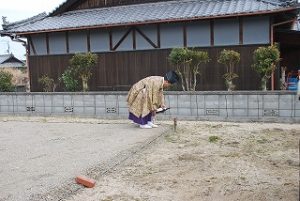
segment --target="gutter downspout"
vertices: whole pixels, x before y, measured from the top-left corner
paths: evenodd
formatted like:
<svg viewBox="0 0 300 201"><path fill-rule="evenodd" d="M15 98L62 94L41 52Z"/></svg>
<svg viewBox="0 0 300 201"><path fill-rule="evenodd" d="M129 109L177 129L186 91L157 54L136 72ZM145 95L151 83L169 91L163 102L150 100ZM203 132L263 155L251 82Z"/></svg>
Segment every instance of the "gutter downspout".
<svg viewBox="0 0 300 201"><path fill-rule="evenodd" d="M272 46L274 43L274 27L275 27L286 24L294 22L297 20L297 16L295 19L285 21L274 24L271 25L271 38L270 40ZM271 90L273 91L275 87L275 75L273 70L271 77Z"/></svg>

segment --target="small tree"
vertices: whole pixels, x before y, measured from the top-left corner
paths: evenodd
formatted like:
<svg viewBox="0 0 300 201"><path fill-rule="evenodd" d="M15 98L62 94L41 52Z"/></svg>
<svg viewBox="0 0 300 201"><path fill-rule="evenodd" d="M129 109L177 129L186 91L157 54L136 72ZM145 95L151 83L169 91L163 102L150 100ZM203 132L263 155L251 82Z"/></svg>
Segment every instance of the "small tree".
<svg viewBox="0 0 300 201"><path fill-rule="evenodd" d="M173 48L169 56L169 58L170 62L174 65L176 65L177 71L181 79L182 89L185 91L195 91L195 90L197 83L197 75L201 75L201 73L199 69L201 64L209 62L209 57L207 52L193 50L185 48Z"/></svg>
<svg viewBox="0 0 300 201"><path fill-rule="evenodd" d="M82 54L76 54L71 58L70 63L70 67L71 67L74 74L78 75L78 78L81 79L82 83L82 87L83 91L88 91L89 87L88 86L88 82L92 74L92 69L95 65L97 62L97 55L89 52L90 53Z"/></svg>
<svg viewBox="0 0 300 201"><path fill-rule="evenodd" d="M13 91L14 87L12 83L13 75L11 73L4 71L0 70L0 92L9 92Z"/></svg>
<svg viewBox="0 0 300 201"><path fill-rule="evenodd" d="M49 77L47 76L49 75L43 75L42 77L38 79L38 82L42 84L43 86L43 91L46 92L53 92L54 90L54 79L53 79Z"/></svg>
<svg viewBox="0 0 300 201"><path fill-rule="evenodd" d="M272 46L264 47L260 47L254 51L254 63L252 66L255 71L261 76L261 86L263 90L267 90L267 81L270 79L272 74L276 68L277 63L280 61L280 52L277 46L278 45L270 45Z"/></svg>
<svg viewBox="0 0 300 201"><path fill-rule="evenodd" d="M239 77L235 72L234 74L235 69L235 65L240 62L240 54L237 52L232 50L228 50L224 49L221 53L218 59L218 62L226 66L226 72L223 76L225 80L225 83L229 92L235 89L235 84L234 86L233 81L234 79Z"/></svg>

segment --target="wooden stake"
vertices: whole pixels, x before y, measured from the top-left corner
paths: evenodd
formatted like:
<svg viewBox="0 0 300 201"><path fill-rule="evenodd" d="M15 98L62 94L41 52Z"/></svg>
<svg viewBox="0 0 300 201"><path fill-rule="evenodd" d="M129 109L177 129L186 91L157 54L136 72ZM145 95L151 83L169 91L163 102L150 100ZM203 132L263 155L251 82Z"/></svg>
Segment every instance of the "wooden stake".
<svg viewBox="0 0 300 201"><path fill-rule="evenodd" d="M176 133L177 123L177 118L175 116L174 121L174 130Z"/></svg>

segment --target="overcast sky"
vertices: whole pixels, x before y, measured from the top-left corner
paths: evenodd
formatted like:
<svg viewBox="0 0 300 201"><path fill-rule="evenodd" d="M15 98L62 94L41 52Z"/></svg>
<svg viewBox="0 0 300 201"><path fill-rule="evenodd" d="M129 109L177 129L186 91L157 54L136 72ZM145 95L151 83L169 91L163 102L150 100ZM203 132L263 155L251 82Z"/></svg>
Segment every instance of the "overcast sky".
<svg viewBox="0 0 300 201"><path fill-rule="evenodd" d="M52 11L61 4L67 0L2 0L0 4L0 25L1 23L0 29L2 29L2 16L6 16L8 22L13 22L29 18L40 13L44 12L48 13ZM16 57L20 59L24 59L25 49L20 43L11 42L8 37L0 37L0 54L4 54L7 53L8 48Z"/></svg>

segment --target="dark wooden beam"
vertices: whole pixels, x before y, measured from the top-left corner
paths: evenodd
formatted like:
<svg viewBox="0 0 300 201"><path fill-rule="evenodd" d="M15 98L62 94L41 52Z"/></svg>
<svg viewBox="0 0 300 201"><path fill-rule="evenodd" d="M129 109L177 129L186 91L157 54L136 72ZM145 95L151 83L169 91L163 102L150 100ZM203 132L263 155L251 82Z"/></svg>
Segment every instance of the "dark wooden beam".
<svg viewBox="0 0 300 201"><path fill-rule="evenodd" d="M90 29L88 29L87 32L87 51L90 52L91 51L90 42Z"/></svg>
<svg viewBox="0 0 300 201"><path fill-rule="evenodd" d="M160 34L160 24L157 24L157 48L161 48Z"/></svg>
<svg viewBox="0 0 300 201"><path fill-rule="evenodd" d="M185 23L183 23L183 46L186 47L187 47L187 24Z"/></svg>
<svg viewBox="0 0 300 201"><path fill-rule="evenodd" d="M132 28L129 28L127 31L118 42L113 48L114 51L118 48L125 39L129 34L132 30Z"/></svg>
<svg viewBox="0 0 300 201"><path fill-rule="evenodd" d="M132 35L133 45L133 49L136 50L136 28L135 26L132 30Z"/></svg>
<svg viewBox="0 0 300 201"><path fill-rule="evenodd" d="M49 33L46 33L46 46L47 54L50 54L49 43Z"/></svg>
<svg viewBox="0 0 300 201"><path fill-rule="evenodd" d="M66 52L69 53L69 32L67 31L65 32L66 40Z"/></svg>
<svg viewBox="0 0 300 201"><path fill-rule="evenodd" d="M210 45L213 46L214 46L214 20L212 20L214 19L210 20Z"/></svg>
<svg viewBox="0 0 300 201"><path fill-rule="evenodd" d="M34 55L36 55L36 51L32 40L31 36L28 36L30 46L32 49Z"/></svg>
<svg viewBox="0 0 300 201"><path fill-rule="evenodd" d="M152 40L151 42L151 39L144 34L139 28L136 28L136 31L149 43L152 47L157 48L158 48L158 44L157 46Z"/></svg>
<svg viewBox="0 0 300 201"><path fill-rule="evenodd" d="M113 51L113 42L112 31L110 28L109 33L109 41L110 51Z"/></svg>
<svg viewBox="0 0 300 201"><path fill-rule="evenodd" d="M239 20L239 44L242 45L243 43L243 18L240 17Z"/></svg>

